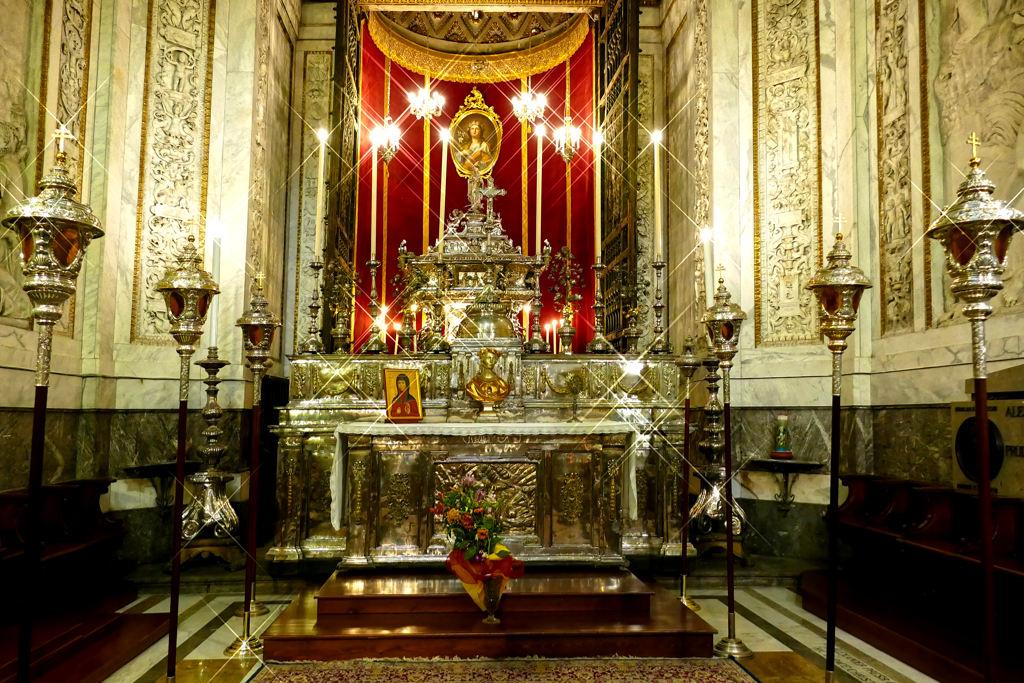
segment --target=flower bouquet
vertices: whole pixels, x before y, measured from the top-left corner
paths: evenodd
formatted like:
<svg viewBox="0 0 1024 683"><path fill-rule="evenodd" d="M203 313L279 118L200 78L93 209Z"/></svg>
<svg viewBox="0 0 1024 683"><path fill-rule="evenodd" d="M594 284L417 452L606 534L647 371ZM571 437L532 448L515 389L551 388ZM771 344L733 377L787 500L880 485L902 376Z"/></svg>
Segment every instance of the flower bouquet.
<svg viewBox="0 0 1024 683"><path fill-rule="evenodd" d="M503 528L499 515L500 509L498 501L491 497L471 475L467 474L448 491L438 492L438 504L430 513L441 516L443 526L449 538L453 540L454 546L446 561L446 568L458 578L466 591L478 606L489 614L484 623L494 624L500 621L493 616L509 580L520 577L524 572L524 564L514 558L508 548L501 544Z"/></svg>

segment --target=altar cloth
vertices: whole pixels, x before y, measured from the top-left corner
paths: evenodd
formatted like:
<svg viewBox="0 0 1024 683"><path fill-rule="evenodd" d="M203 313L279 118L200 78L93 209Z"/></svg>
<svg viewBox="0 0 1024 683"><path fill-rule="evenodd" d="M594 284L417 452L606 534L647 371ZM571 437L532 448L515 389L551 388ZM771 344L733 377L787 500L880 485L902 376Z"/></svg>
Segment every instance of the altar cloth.
<svg viewBox="0 0 1024 683"><path fill-rule="evenodd" d="M335 428L336 446L330 475L331 501L331 521L334 529L341 530L343 517L345 465L343 461L342 436L404 436L408 437L429 436L565 436L630 434L642 431L642 427L636 424L611 420L572 422L510 422L506 423L454 422L425 422L397 424L377 420L373 422L349 422L340 424ZM635 482L633 467L628 467L624 492L627 502L627 513L632 519L636 519ZM634 449L630 448L626 451L631 463L635 457Z"/></svg>

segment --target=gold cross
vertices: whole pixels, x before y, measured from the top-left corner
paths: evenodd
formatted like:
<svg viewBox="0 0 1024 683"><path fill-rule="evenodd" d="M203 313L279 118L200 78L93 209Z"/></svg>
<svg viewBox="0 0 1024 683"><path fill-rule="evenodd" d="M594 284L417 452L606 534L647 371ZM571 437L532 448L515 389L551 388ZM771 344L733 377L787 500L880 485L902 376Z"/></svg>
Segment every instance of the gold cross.
<svg viewBox="0 0 1024 683"><path fill-rule="evenodd" d="M982 142L973 131L967 140L967 143L972 145L972 157L977 157L977 146Z"/></svg>
<svg viewBox="0 0 1024 683"><path fill-rule="evenodd" d="M258 289L262 292L264 285L265 277L264 273L261 271L254 276L254 280Z"/></svg>
<svg viewBox="0 0 1024 683"><path fill-rule="evenodd" d="M716 268L716 270L719 274L719 283L724 283L724 276L723 276L725 269L724 265L720 264Z"/></svg>
<svg viewBox="0 0 1024 683"><path fill-rule="evenodd" d="M59 153L64 153L64 141L67 139L74 139L74 137L67 128L66 125L62 123L55 131L53 136L58 142Z"/></svg>

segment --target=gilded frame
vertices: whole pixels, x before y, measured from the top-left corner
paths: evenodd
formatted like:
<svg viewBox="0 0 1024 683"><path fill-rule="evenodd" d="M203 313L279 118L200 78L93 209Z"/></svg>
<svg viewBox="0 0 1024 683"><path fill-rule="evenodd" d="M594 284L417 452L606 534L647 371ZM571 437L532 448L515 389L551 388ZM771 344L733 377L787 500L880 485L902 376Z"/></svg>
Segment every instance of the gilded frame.
<svg viewBox="0 0 1024 683"><path fill-rule="evenodd" d="M468 128L474 120L482 124L481 128L491 127L490 132L482 131L483 142L488 144L487 152L488 160L479 170L481 177L489 177L500 154L503 131L501 119L486 102L477 88L473 87L470 93L450 123L449 132L451 137L450 154L460 176L466 179L473 174L473 169L465 151L469 143L464 141L468 133ZM483 153L479 149L473 156Z"/></svg>
<svg viewBox="0 0 1024 683"><path fill-rule="evenodd" d="M384 368L384 390L386 402L386 419L391 422L418 422L423 420L424 414L422 398L422 386L420 380L419 370L414 368ZM399 380L403 380L408 384L403 396L397 386Z"/></svg>

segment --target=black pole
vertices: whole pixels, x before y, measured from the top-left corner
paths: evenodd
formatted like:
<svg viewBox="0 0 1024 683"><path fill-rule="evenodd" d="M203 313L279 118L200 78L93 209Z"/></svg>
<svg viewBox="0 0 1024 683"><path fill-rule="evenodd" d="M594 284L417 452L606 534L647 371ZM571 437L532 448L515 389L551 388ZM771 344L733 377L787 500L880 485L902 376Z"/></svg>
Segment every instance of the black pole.
<svg viewBox="0 0 1024 683"><path fill-rule="evenodd" d="M690 455L690 399L688 393L684 401L684 434L682 474L683 483L682 502L682 515L681 542L682 546L681 559L681 571L682 579L680 587L680 598L685 597L685 579L688 575L688 558L687 554L688 542L688 529L690 521L689 512L690 512L689 501L690 471L688 459Z"/></svg>
<svg viewBox="0 0 1024 683"><path fill-rule="evenodd" d="M247 508L248 512L246 546L246 578L243 613L249 613L251 608L252 592L256 571L256 565L255 558L257 550L256 538L257 527L258 483L261 406L257 401L253 404L251 416L252 422L251 428L249 490ZM250 633L245 633L242 637L248 637Z"/></svg>
<svg viewBox="0 0 1024 683"><path fill-rule="evenodd" d="M974 382L975 418L978 470L979 531L981 538L982 595L983 609L983 654L985 683L995 683L997 670L995 632L995 606L993 564L993 530L990 473L990 454L987 385L987 379L975 377Z"/></svg>
<svg viewBox="0 0 1024 683"><path fill-rule="evenodd" d="M34 405L32 440L29 465L29 475L27 495L26 548L24 580L19 627L17 683L29 683L31 676L33 618L31 596L35 595L35 586L42 545L41 523L42 509L42 478L45 438L46 412L48 393L48 385L36 385Z"/></svg>
<svg viewBox="0 0 1024 683"><path fill-rule="evenodd" d="M175 491L172 520L171 588L168 639L167 676L168 683L174 682L176 667L177 632L180 590L180 563L185 470L185 462L187 431L187 395L179 401L178 420L178 429L175 478ZM187 368L189 360L187 356L182 356L182 362Z"/></svg>
<svg viewBox="0 0 1024 683"><path fill-rule="evenodd" d="M730 402L724 402L725 471L726 482L725 487L726 510L727 580L727 601L729 620L729 639L736 638L735 627L734 564L732 472L731 425L731 417ZM729 381L726 375L725 383Z"/></svg>
<svg viewBox="0 0 1024 683"><path fill-rule="evenodd" d="M834 393L832 397L831 428L830 485L830 499L828 511L829 553L827 596L826 665L826 680L828 681L835 670L835 642L838 575L837 571L838 557L838 501L840 454L840 410L841 396Z"/></svg>

